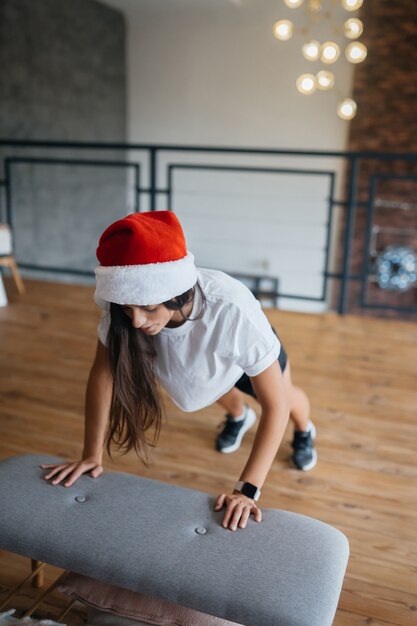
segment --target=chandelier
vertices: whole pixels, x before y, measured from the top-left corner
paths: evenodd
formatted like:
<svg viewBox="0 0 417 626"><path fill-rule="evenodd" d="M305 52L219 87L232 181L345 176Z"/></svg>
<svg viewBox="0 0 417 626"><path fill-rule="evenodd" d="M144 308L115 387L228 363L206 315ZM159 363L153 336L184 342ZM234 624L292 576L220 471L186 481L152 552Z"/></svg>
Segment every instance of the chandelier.
<svg viewBox="0 0 417 626"><path fill-rule="evenodd" d="M284 0L285 5L293 10L303 6L309 25L297 29L291 20L287 19L278 20L273 27L273 33L276 39L283 41L287 41L295 34L299 33L308 39L301 47L302 56L309 62L319 62L324 65L317 73L309 72L301 74L296 81L297 90L304 95L312 95L316 90L327 91L337 88L335 74L330 70L331 66L337 62L343 50L345 57L350 63L355 64L363 62L367 55L367 47L357 39L363 34L363 22L356 17L346 17L342 26L335 22L333 14L337 4L341 5L343 9L349 13L357 11L363 5L363 0L327 0L328 7L324 7L326 0ZM343 43L339 44L332 40L320 42L313 37L314 26L324 20L328 20L332 32L343 38ZM337 105L337 113L343 120L351 120L356 116L357 104L352 98L344 97L339 93L339 101Z"/></svg>

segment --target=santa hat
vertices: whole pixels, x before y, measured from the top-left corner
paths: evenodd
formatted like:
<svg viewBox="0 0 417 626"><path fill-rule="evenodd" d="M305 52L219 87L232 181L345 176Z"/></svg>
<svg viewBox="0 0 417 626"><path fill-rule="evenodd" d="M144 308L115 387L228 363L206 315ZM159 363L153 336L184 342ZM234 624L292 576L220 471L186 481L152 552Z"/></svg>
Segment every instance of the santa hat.
<svg viewBox="0 0 417 626"><path fill-rule="evenodd" d="M164 302L183 293L195 285L197 281L197 274L193 255L187 251L183 230L175 214L169 211L153 211L131 214L111 224L100 237L97 253L100 266L96 268L96 287L95 298L97 303L101 300L122 304L150 305Z"/></svg>

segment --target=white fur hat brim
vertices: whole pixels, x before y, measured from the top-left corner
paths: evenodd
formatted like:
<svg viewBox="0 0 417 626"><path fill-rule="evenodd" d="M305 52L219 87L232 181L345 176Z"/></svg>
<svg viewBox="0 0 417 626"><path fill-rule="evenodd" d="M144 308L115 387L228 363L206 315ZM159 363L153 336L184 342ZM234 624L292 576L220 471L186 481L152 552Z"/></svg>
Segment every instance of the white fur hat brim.
<svg viewBox="0 0 417 626"><path fill-rule="evenodd" d="M95 269L96 283L95 300L116 303L122 305L132 305L145 306L163 303L185 292L197 283L197 271L192 253L187 250L187 255L181 259L167 262L138 265L114 266L100 266Z"/></svg>

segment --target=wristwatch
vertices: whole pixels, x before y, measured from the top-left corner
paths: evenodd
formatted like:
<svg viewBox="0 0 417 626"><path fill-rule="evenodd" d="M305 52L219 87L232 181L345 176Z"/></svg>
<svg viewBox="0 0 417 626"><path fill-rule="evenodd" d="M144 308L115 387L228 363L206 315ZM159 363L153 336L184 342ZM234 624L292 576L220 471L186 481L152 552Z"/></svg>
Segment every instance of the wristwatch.
<svg viewBox="0 0 417 626"><path fill-rule="evenodd" d="M237 481L236 485L235 485L234 489L238 491L242 494L256 501L260 498L261 490L252 484L247 482Z"/></svg>

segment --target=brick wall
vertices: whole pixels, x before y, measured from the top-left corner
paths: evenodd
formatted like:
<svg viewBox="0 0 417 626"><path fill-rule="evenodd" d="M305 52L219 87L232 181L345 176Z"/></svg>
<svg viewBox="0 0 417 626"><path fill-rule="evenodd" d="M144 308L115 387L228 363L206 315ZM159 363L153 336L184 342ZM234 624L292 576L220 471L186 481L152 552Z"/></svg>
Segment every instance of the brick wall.
<svg viewBox="0 0 417 626"><path fill-rule="evenodd" d="M368 58L355 68L353 96L358 105L358 114L351 123L348 149L358 151L417 152L417 0L365 0L360 16L364 23L364 33L361 39L368 48ZM385 178L377 183L374 207L374 223L380 230L374 239L379 252L389 243L410 245L417 253L417 182L401 178L389 180ZM380 163L366 159L361 163L358 200L368 202L370 177L374 174L401 176L417 176L417 163L394 160ZM369 302L417 307L417 287L403 294L384 291L371 282L368 286L368 298ZM364 259L365 209L358 208L351 270L353 274L362 270ZM350 303L350 311L357 310L358 287L352 284Z"/></svg>

